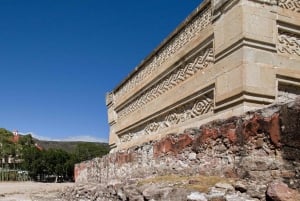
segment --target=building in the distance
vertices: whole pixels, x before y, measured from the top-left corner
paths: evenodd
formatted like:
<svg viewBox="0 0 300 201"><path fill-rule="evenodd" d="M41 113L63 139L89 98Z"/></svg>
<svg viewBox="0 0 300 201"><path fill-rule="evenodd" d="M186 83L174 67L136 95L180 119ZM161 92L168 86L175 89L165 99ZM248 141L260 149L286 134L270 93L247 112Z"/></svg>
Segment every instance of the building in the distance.
<svg viewBox="0 0 300 201"><path fill-rule="evenodd" d="M17 143L19 140L20 136L18 130L14 130L13 133L13 137L12 141L15 143Z"/></svg>
<svg viewBox="0 0 300 201"><path fill-rule="evenodd" d="M106 101L108 109L108 119L110 126L110 137L109 142L114 150L124 149L148 141L160 138L167 134L182 132L187 128L198 127L203 123L219 118L242 114L246 111L259 108L277 102L288 101L300 93L300 7L299 0L206 0L187 17L185 21L176 28L162 44L157 48L125 79L111 92L107 94Z"/></svg>

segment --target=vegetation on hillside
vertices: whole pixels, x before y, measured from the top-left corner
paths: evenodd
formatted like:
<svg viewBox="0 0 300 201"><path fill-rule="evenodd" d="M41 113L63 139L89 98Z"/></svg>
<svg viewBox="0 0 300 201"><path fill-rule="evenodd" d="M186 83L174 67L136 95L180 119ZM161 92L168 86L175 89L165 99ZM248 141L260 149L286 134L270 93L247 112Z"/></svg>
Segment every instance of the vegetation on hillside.
<svg viewBox="0 0 300 201"><path fill-rule="evenodd" d="M40 146L44 149L48 150L49 149L61 149L65 151L70 153L74 153L78 147L79 146L85 146L83 145L92 146L96 146L99 153L101 155L100 151L105 152L107 152L107 150L109 147L110 146L106 143L96 142L90 142L72 141L48 141L36 139L34 138L33 140Z"/></svg>
<svg viewBox="0 0 300 201"><path fill-rule="evenodd" d="M72 150L68 150L60 148L57 148L59 143L53 143L54 146L48 146L46 149L37 145L31 135L20 136L16 141L12 132L0 127L0 157L1 171L8 170L20 170L28 172L30 178L39 181L44 181L57 180L55 181L73 180L74 168L74 164L97 157L100 157L108 153L109 149L107 144L103 143L81 142L71 143ZM68 143L64 141L63 145L67 147Z"/></svg>

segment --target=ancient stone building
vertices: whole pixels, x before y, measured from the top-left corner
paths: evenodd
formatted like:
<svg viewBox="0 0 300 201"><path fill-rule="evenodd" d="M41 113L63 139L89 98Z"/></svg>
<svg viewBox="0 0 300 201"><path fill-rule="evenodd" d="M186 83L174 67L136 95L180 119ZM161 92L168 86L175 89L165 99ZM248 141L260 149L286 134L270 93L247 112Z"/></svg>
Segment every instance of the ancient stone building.
<svg viewBox="0 0 300 201"><path fill-rule="evenodd" d="M160 138L167 134L183 132L184 130L218 118L224 118L234 115L238 115L250 110L259 108L277 102L287 101L300 93L300 5L299 0L206 0L199 5L162 43L125 79L112 91L107 94L106 101L108 109L108 118L110 126L110 137L109 142L114 150L124 149L148 141Z"/></svg>

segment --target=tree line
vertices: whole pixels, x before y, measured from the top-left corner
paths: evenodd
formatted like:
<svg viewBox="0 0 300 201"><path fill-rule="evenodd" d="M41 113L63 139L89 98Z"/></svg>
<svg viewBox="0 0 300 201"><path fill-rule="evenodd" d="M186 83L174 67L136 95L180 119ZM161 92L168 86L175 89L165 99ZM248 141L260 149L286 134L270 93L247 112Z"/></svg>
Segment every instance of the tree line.
<svg viewBox="0 0 300 201"><path fill-rule="evenodd" d="M17 141L13 141L13 134L6 129L0 128L0 149L1 169L13 169L26 171L31 179L37 181L72 181L74 174L74 164L97 157L101 157L109 152L109 146L102 144L98 144L90 142L78 142L74 150L70 152L57 148L43 149L35 144L35 142L31 135L20 136Z"/></svg>

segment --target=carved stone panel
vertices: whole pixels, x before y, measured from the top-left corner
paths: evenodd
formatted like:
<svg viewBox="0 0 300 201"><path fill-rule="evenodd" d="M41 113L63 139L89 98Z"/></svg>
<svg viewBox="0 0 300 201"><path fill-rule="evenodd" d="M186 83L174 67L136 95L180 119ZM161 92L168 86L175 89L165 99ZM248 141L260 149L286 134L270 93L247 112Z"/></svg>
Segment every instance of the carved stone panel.
<svg viewBox="0 0 300 201"><path fill-rule="evenodd" d="M300 35L295 34L284 31L279 31L278 40L278 52L285 55L293 55L300 56Z"/></svg>
<svg viewBox="0 0 300 201"><path fill-rule="evenodd" d="M156 118L149 121L143 125L133 129L126 133L121 135L120 138L121 142L128 142L132 140L146 135L150 135L155 134L167 128L171 127L175 127L187 121L198 117L202 115L213 111L214 102L214 98L213 89L207 93L183 105L179 106L172 110L168 112L163 114Z"/></svg>
<svg viewBox="0 0 300 201"><path fill-rule="evenodd" d="M162 94L170 89L175 87L180 83L186 80L197 72L202 70L212 63L214 59L213 50L214 48L210 47L200 52L197 56L175 70L163 79L153 86L146 91L134 100L127 106L118 112L118 118L121 119L125 117L132 112L144 106L151 101L158 97Z"/></svg>
<svg viewBox="0 0 300 201"><path fill-rule="evenodd" d="M279 6L283 8L291 10L295 12L300 13L300 1L298 0L279 0L278 3Z"/></svg>

